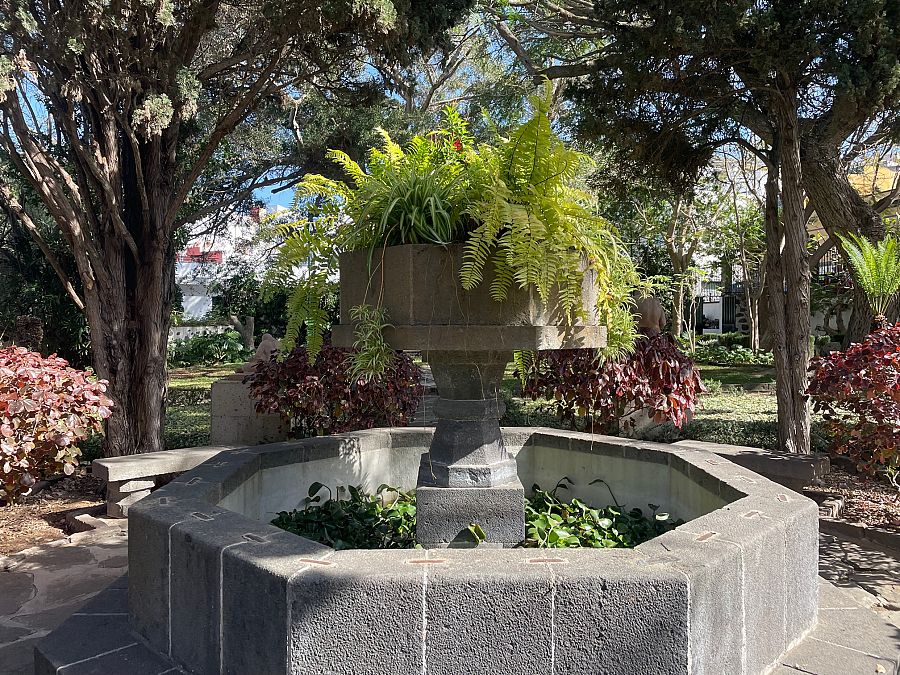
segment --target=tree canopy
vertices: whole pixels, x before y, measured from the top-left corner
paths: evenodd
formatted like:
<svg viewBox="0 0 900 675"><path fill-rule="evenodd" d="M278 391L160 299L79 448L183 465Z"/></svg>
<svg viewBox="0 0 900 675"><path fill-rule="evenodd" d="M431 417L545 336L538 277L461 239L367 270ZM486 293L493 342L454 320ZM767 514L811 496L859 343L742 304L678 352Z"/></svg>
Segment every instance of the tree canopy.
<svg viewBox="0 0 900 675"><path fill-rule="evenodd" d="M440 43L446 30L469 8L468 0L429 2L422 0L330 0L323 2L292 0L225 3L215 0L127 0L111 3L100 0L54 3L43 0L16 0L0 7L0 149L47 209L72 254L81 286L76 291L88 321L95 370L108 381L118 411L107 424L106 454L122 454L161 449L165 394L165 345L172 299L176 233L181 225L248 195L267 172L264 152L252 167L238 162L235 148L260 142L252 133L253 114L308 86L325 93L355 88L367 78L363 63L375 53L382 59L403 61ZM28 211L22 193L7 185L0 195L5 208L22 220Z"/></svg>

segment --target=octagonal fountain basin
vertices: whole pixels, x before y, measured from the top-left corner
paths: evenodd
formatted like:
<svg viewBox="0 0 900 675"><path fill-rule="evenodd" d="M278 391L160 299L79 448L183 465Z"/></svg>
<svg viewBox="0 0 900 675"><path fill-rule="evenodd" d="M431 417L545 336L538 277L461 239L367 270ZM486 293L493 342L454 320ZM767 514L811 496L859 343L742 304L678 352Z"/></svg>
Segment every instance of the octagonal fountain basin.
<svg viewBox="0 0 900 675"><path fill-rule="evenodd" d="M336 551L269 525L276 512L297 508L315 480L330 486L359 484L373 493L382 482L413 490L421 455L429 447L431 429L385 429L226 451L134 505L129 513L129 610L132 629L158 650L193 673L458 675L468 673L616 675L692 673L761 674L815 625L817 609L817 507L809 500L708 452L585 434L518 428L503 431L523 484L551 487L564 475L575 481L569 493L600 507L611 503L606 485L589 483L601 477L623 505L644 508L652 502L687 523L634 549L449 548L422 550Z"/></svg>

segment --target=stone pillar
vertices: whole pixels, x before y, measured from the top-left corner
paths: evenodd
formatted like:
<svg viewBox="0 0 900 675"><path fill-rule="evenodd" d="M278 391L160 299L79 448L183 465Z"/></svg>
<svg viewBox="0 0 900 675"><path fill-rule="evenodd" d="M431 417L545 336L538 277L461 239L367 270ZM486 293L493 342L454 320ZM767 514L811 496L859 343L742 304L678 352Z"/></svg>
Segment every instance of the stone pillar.
<svg viewBox="0 0 900 675"><path fill-rule="evenodd" d="M250 397L249 386L243 382L244 374L238 373L213 382L211 389L211 417L210 444L215 446L255 445L282 441L288 439L288 429L279 414L261 414L256 411L256 401Z"/></svg>
<svg viewBox="0 0 900 675"><path fill-rule="evenodd" d="M517 476L516 463L507 453L500 430L499 420L504 411L500 389L505 368L513 356L507 351L432 351L427 354L439 395L434 411L438 421L429 451L423 455L420 465L417 492L417 541L425 547L458 546L473 545L469 525L476 524L485 532L487 545L513 546L524 540L524 490Z"/></svg>

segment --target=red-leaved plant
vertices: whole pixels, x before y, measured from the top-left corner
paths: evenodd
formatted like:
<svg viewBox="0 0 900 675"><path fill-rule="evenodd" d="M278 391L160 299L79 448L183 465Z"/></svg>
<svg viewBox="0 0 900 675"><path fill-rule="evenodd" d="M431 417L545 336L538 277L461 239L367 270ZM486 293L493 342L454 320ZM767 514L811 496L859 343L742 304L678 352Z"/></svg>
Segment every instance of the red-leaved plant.
<svg viewBox="0 0 900 675"><path fill-rule="evenodd" d="M386 426L406 426L416 411L423 392L420 382L421 371L406 354L398 352L385 372L369 380L352 377L350 355L352 351L324 345L311 365L305 348L299 346L281 361L274 359L257 364L245 380L250 386L251 394L257 401L256 408L261 413L277 413L290 423L292 435L300 438Z"/></svg>
<svg viewBox="0 0 900 675"><path fill-rule="evenodd" d="M2 500L8 503L29 491L37 480L59 473L71 475L77 466L81 451L78 444L94 433L102 433L102 421L111 415L112 402L106 395L107 382L93 378L92 373L71 368L66 360L54 356L45 357L20 347L0 348L0 476L3 486Z"/></svg>
<svg viewBox="0 0 900 675"><path fill-rule="evenodd" d="M556 414L568 424L576 428L581 421L587 429L599 433L617 433L623 424L634 427L635 421L629 414L644 410L658 423L671 422L680 429L689 421L697 405L698 396L704 389L692 360L680 352L673 338L667 334L650 335L637 338L634 353L615 359L600 360L594 350L557 350L540 352L524 378L523 394L535 400L542 398L555 402Z"/></svg>
<svg viewBox="0 0 900 675"><path fill-rule="evenodd" d="M833 443L833 450L854 460L860 470L873 473L880 469L896 468L900 462L900 324L885 327L869 334L862 342L852 345L844 352L834 352L811 363L812 378L808 389L815 411L822 413L827 432Z"/></svg>

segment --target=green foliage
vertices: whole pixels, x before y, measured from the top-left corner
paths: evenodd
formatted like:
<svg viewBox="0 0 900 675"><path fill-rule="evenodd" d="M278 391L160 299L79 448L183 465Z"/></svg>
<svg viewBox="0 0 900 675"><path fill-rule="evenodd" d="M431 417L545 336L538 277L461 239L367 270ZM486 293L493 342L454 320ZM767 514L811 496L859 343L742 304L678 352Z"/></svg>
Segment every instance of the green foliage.
<svg viewBox="0 0 900 675"><path fill-rule="evenodd" d="M336 304L337 285L334 278L338 265L339 244L337 234L340 214L328 208L322 209L315 202L300 210L299 192L289 219L274 217L265 223L259 237L279 242L274 259L267 270L262 284L261 297L268 302L281 293L287 293L287 321L281 351L288 354L297 344L301 333L305 331L306 345L310 359L314 359L323 344L325 332L332 326L328 307Z"/></svg>
<svg viewBox="0 0 900 675"><path fill-rule="evenodd" d="M565 548L578 547L609 548L624 547L631 548L684 524L682 520L673 521L667 513L657 513L658 505L648 505L652 514L646 517L641 509L633 508L627 511L620 505L596 508L577 498L568 501L560 499L556 493L561 489L567 489L572 480L564 476L551 491L542 490L537 484L532 487L533 495L526 503L526 535L525 546L545 548ZM601 479L590 484L605 483Z"/></svg>
<svg viewBox="0 0 900 675"><path fill-rule="evenodd" d="M331 489L321 483L315 482L310 487L304 502L306 508L289 512L281 512L271 523L277 527L337 549L384 549L413 548L415 544L415 520L416 510L414 494L384 484L379 487L374 495L366 495L361 487L337 488L337 497L333 496ZM320 493L324 488L330 497L322 503Z"/></svg>
<svg viewBox="0 0 900 675"><path fill-rule="evenodd" d="M169 344L169 363L174 366L181 367L196 365L213 365L223 363L230 363L243 362L253 354L252 350L245 349L239 333L232 330L221 333L207 333L182 340L175 340Z"/></svg>
<svg viewBox="0 0 900 675"><path fill-rule="evenodd" d="M595 200L578 183L590 164L588 157L568 148L552 128L549 116L551 97L549 83L543 96L532 97L532 116L493 144L475 144L466 123L454 110L445 110L441 127L428 134L414 137L404 149L384 132L382 147L371 149L364 167L339 150L329 154L349 178L349 184L319 175L307 175L297 188L294 212L304 212L296 221L281 224L275 233L284 243L269 278L275 286L293 285L286 342L289 348L298 337L300 325L307 325L311 358L318 351L324 326L320 298L337 268L337 256L344 251L368 250L370 259L376 248L400 244L466 242L466 252L461 275L462 285L469 290L481 284L489 261L494 275L489 281L491 297L502 302L513 285L534 288L543 300L558 310L569 324L593 309L581 307L582 282L588 272L596 278L599 318L608 328L608 352L618 354L631 348L635 335L629 296L639 279L612 226L598 215Z"/></svg>
<svg viewBox="0 0 900 675"><path fill-rule="evenodd" d="M255 317L254 333L258 337L265 333L282 336L286 326L288 293L282 289L267 289L267 293L263 297L263 284L253 269L244 262L231 266L226 276L213 284L210 289L213 299L212 310L206 320L211 319L217 323L227 323L232 315L242 320L247 316ZM181 320L178 325L185 325L185 321Z"/></svg>
<svg viewBox="0 0 900 675"><path fill-rule="evenodd" d="M44 329L43 353L56 353L77 367L86 367L90 362L90 344L85 317L65 291L59 279L38 246L16 218L1 217L0 222L0 340L9 339L14 333L17 317L21 315L30 315L40 319ZM63 237L54 227L46 211L38 207L29 210L41 236L58 260L60 265L79 291L74 256L67 249ZM0 177L0 181L16 182L14 177L4 172ZM31 196L23 187L21 194Z"/></svg>
<svg viewBox="0 0 900 675"><path fill-rule="evenodd" d="M342 244L346 250L373 250L378 247L406 244L447 244L458 240L462 234L462 217L466 204L465 168L461 156L464 138L454 137L451 124L453 113L448 112L444 127L427 136L415 136L405 150L382 131L383 147L370 149L366 170L341 151L329 151L328 155L351 180L352 186L320 176L306 176L297 191L304 197L324 197L350 221L342 230Z"/></svg>
<svg viewBox="0 0 900 675"><path fill-rule="evenodd" d="M700 363L727 366L754 365L774 365L774 355L770 352L765 351L755 352L743 346L737 345L730 347L701 343L696 346L693 356Z"/></svg>
<svg viewBox="0 0 900 675"><path fill-rule="evenodd" d="M783 101L783 81L797 92L800 133L808 140L837 149L857 128L864 129L882 112L895 110L900 96L900 8L895 0L852 0L848 2L797 1L788 3L770 0L717 3L713 12L709 3L699 0L664 3L653 0L597 0L584 24L604 38L590 76L578 82L579 128L583 135L612 141L621 160L620 175L651 172L668 184L691 185L718 145L749 134L768 135L773 106ZM888 115L889 124L897 125L897 115Z"/></svg>
<svg viewBox="0 0 900 675"><path fill-rule="evenodd" d="M491 296L498 301L505 299L512 285L534 288L545 303L556 303L568 322L586 316L581 301L582 284L587 270L595 273L599 292L597 309L603 322L610 329L607 353L616 354L631 348L635 334L629 307L630 294L639 279L612 226L598 215L596 200L578 184L591 165L589 157L568 147L554 131L550 119L553 87L547 82L542 96L531 96L532 116L495 144L479 146L478 157L470 163L472 204L468 210L478 223L466 245L466 257L461 272L463 286L469 290L481 284L486 266L491 262L495 276L490 282Z"/></svg>
<svg viewBox="0 0 900 675"><path fill-rule="evenodd" d="M779 450L777 427L777 400L774 395L739 391L723 391L719 394L708 394L703 397L702 406L693 420L673 440L688 439L774 450ZM812 452L826 452L828 448L828 439L821 419L813 415L811 439Z"/></svg>
<svg viewBox="0 0 900 675"><path fill-rule="evenodd" d="M856 282L866 295L876 318L883 320L892 301L900 290L900 250L898 250L898 239L891 234L874 244L866 238L858 235L851 235L847 237L841 237L842 245L853 268Z"/></svg>
<svg viewBox="0 0 900 675"><path fill-rule="evenodd" d="M361 379L368 381L376 374L385 372L395 358L395 352L386 342L383 335L384 329L388 327L386 312L385 308L361 305L351 309L350 315L352 320L356 323L356 333L357 339L354 345L355 350L350 357L351 364L350 373L352 378Z"/></svg>
<svg viewBox="0 0 900 675"><path fill-rule="evenodd" d="M328 486L315 481L309 488L303 509L279 513L271 523L277 527L337 549L392 549L417 547L415 540L416 507L415 494L382 483L373 495L366 495L360 487L337 487L336 497ZM538 485L533 486L533 496L526 499L525 512L527 537L523 546L546 548L581 547L607 548L620 547L634 547L682 524L682 520L673 521L666 513L657 513L658 506L649 505L651 516L645 516L641 509L635 508L626 511L622 506L595 508L578 499L563 502L556 494L561 489L567 489L568 478L562 478L552 491L542 491ZM486 541L484 530L478 523L472 523L468 529L475 544ZM328 499L321 501L322 490L328 491Z"/></svg>

